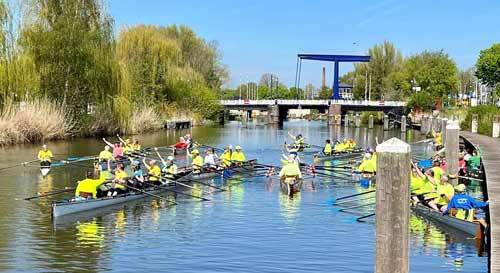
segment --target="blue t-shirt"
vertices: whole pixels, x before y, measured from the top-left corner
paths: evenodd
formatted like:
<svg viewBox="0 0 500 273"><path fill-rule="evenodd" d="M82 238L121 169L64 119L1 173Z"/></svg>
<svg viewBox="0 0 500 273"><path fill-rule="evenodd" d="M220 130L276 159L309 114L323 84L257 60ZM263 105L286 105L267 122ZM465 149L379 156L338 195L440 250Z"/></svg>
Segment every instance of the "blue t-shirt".
<svg viewBox="0 0 500 273"><path fill-rule="evenodd" d="M468 195L466 194L460 193L454 195L448 204L447 213L453 208L458 209L462 209L466 210L478 208L482 208L488 206L488 203L486 202L479 201Z"/></svg>
<svg viewBox="0 0 500 273"><path fill-rule="evenodd" d="M143 176L143 172L142 169L139 169L134 172L134 177L138 178Z"/></svg>

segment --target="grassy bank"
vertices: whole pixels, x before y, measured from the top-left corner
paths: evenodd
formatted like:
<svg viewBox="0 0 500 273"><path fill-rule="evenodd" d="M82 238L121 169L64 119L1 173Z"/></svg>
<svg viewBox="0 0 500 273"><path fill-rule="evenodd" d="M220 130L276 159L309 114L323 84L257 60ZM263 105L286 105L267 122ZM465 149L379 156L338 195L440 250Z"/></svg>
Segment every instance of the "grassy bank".
<svg viewBox="0 0 500 273"><path fill-rule="evenodd" d="M462 130L471 130L472 116L476 114L478 115L478 133L481 134L491 136L492 134L492 124L495 116L500 114L500 108L494 105L481 105L475 107L467 108L465 112L466 113L462 113L463 119L459 119L462 121L460 125ZM458 111L457 114L461 114Z"/></svg>

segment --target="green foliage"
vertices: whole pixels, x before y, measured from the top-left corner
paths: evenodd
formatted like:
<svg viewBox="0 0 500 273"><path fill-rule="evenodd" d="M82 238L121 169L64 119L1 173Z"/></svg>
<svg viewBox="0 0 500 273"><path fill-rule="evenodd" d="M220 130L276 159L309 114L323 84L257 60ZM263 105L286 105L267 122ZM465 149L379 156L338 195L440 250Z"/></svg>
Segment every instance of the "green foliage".
<svg viewBox="0 0 500 273"><path fill-rule="evenodd" d="M461 126L462 130L470 130L473 115L478 115L478 133L486 135L491 136L492 132L492 126L493 120L496 115L500 115L500 109L494 105L482 105L474 107L467 108L467 113L464 120L462 121Z"/></svg>
<svg viewBox="0 0 500 273"><path fill-rule="evenodd" d="M435 103L435 101L433 97L430 93L424 91L420 91L420 92L413 93L410 97L407 103L407 108L411 109L415 108L416 109L420 109L424 111L426 111L434 109Z"/></svg>
<svg viewBox="0 0 500 273"><path fill-rule="evenodd" d="M476 76L483 82L491 86L497 86L500 82L500 43L496 43L489 48L481 51L478 59L476 65Z"/></svg>
<svg viewBox="0 0 500 273"><path fill-rule="evenodd" d="M319 99L330 99L332 96L332 89L328 87L322 87L318 95ZM344 82L343 80L342 82Z"/></svg>

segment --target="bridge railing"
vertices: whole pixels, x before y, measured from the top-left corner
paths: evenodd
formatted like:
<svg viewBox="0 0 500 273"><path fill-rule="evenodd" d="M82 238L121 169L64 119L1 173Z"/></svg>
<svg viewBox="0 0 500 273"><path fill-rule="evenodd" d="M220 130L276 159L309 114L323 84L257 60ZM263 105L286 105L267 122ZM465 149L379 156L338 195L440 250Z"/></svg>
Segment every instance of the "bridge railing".
<svg viewBox="0 0 500 273"><path fill-rule="evenodd" d="M285 100L279 99L277 100L221 100L220 103L225 106L264 106L276 104L281 105L324 105L326 106L332 104L342 105L371 106L401 107L406 105L406 103L401 101L377 101L355 100Z"/></svg>

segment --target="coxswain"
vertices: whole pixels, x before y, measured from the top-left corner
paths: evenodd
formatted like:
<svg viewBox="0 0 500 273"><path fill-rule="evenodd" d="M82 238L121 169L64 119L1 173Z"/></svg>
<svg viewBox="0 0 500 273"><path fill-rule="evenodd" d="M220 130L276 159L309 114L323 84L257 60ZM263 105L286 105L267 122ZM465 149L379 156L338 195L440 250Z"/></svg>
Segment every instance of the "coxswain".
<svg viewBox="0 0 500 273"><path fill-rule="evenodd" d="M332 148L331 144L330 139L327 139L325 145L323 149L323 154L327 156L331 155L332 153Z"/></svg>
<svg viewBox="0 0 500 273"><path fill-rule="evenodd" d="M51 165L51 161L53 157L53 155L52 153L48 148L46 144L42 145L42 149L38 152L38 158L40 161L40 166L44 167L48 167Z"/></svg>
<svg viewBox="0 0 500 273"><path fill-rule="evenodd" d="M217 165L218 157L215 152L213 148L210 148L206 150L206 151L204 159L204 164L206 168L211 169L213 170L217 168Z"/></svg>
<svg viewBox="0 0 500 273"><path fill-rule="evenodd" d="M200 155L199 151L197 149L193 149L190 154L193 157L192 162L192 169L195 174L201 173L204 164L203 159Z"/></svg>
<svg viewBox="0 0 500 273"><path fill-rule="evenodd" d="M483 202L477 200L466 193L466 186L463 184L458 184L455 188L455 195L451 199L448 204L447 209L445 213L460 219L470 221L477 221L486 227L487 225L485 219L477 219L475 216L475 209L483 208L489 205L489 201Z"/></svg>
<svg viewBox="0 0 500 273"><path fill-rule="evenodd" d="M302 179L302 175L299 167L298 164L295 164L295 158L293 155L289 155L288 160L288 164L285 164L282 168L279 174L280 180L287 183L292 184L298 179Z"/></svg>
<svg viewBox="0 0 500 273"><path fill-rule="evenodd" d="M245 163L246 159L245 155L242 151L242 150L241 146L237 145L235 148L235 151L232 153L231 158L231 162L236 164L237 165L241 165L244 161Z"/></svg>
<svg viewBox="0 0 500 273"><path fill-rule="evenodd" d="M120 164L117 165L112 183L112 189L108 191L108 197L111 196L115 196L120 193L125 193L127 189L125 185L126 185L127 181L126 180L128 176L128 175L124 170L124 165L120 163Z"/></svg>
<svg viewBox="0 0 500 273"><path fill-rule="evenodd" d="M170 155L170 156L167 157L166 164L164 171L166 175L166 177L170 179L174 179L178 172L178 168L174 161L174 157Z"/></svg>
<svg viewBox="0 0 500 273"><path fill-rule="evenodd" d="M438 183L436 180L434 180L434 184L439 183L436 188L437 197L432 200L428 203L429 207L437 211L441 212L445 212L447 209L448 202L451 200L455 193L453 185L450 184L448 179L448 175L445 174L440 176L442 177ZM429 179L433 179L435 178L431 178Z"/></svg>
<svg viewBox="0 0 500 273"><path fill-rule="evenodd" d="M148 162L150 163L148 165L145 158L143 158L143 163L146 168L148 171L148 181L154 184L158 184L160 183L161 173L161 168L157 165L156 160L152 159Z"/></svg>
<svg viewBox="0 0 500 273"><path fill-rule="evenodd" d="M94 172L92 171L87 171L86 175L86 179L79 181L75 191L75 197L76 199L85 198L85 199L92 198L97 198L97 189L106 181L104 177L102 175L99 179L95 179Z"/></svg>
<svg viewBox="0 0 500 273"><path fill-rule="evenodd" d="M231 146L227 146L229 147L224 148L224 152L223 153L220 157L222 161L222 166L226 168L230 166L231 166L231 162L232 150Z"/></svg>

